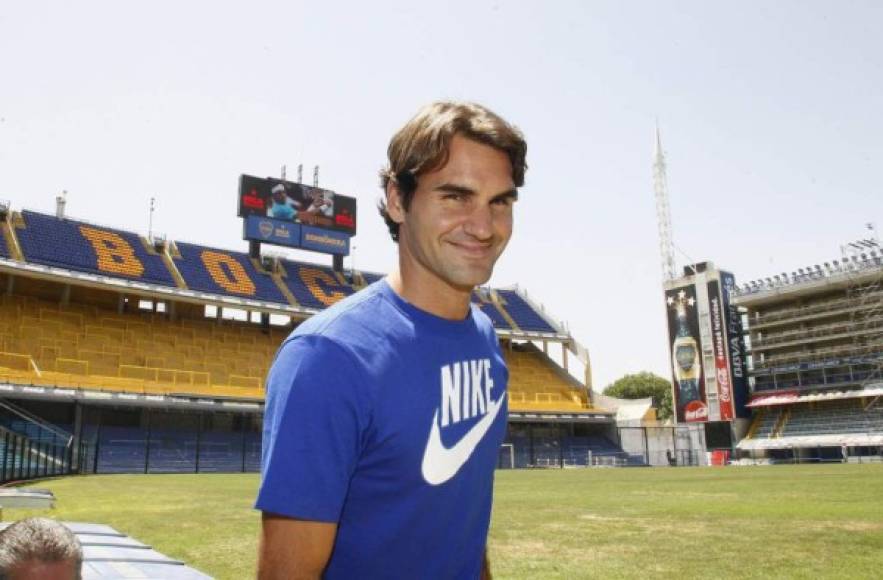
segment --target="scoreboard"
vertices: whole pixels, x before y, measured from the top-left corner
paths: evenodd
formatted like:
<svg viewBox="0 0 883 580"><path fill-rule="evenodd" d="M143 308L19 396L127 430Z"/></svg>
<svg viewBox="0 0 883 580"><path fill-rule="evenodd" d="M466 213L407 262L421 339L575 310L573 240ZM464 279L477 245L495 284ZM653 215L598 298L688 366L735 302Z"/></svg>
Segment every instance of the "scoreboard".
<svg viewBox="0 0 883 580"><path fill-rule="evenodd" d="M239 186L238 215L244 219L244 239L340 255L349 255L349 239L356 234L357 215L355 198L338 194L330 190L273 178L261 178L243 174L240 178Z"/></svg>

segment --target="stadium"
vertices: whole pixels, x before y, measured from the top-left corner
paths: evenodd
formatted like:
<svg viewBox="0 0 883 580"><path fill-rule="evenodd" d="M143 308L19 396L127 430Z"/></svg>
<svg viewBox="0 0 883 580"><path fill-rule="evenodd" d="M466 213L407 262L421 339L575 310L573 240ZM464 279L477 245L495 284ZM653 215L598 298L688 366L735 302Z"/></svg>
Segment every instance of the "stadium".
<svg viewBox="0 0 883 580"><path fill-rule="evenodd" d="M379 274L336 270L327 266L145 237L67 217L3 208L0 282L4 290L0 331L0 378L4 383L2 418L6 436L17 438L16 448L54 446L52 451L39 451L40 456L69 454L69 469L81 473L255 472L259 467L263 381L278 344L301 321L379 278ZM512 370L509 436L500 456L500 467L582 464L603 456L624 457L617 438L613 413L592 406L588 379L581 383L569 371L572 359L588 370L588 353L516 289L481 288L472 301L492 319ZM7 454L4 473L21 476L23 453ZM548 355L549 348L561 350L562 367Z"/></svg>
<svg viewBox="0 0 883 580"><path fill-rule="evenodd" d="M207 500L204 479L217 491L211 509L224 512L231 496L242 502L235 517L248 514L260 465L264 378L282 340L303 321L383 276L342 267L356 224L355 200L326 191L314 196L304 184L241 176L239 198L246 252L125 231L65 215L65 197L58 197L55 215L0 204L0 414L2 482L20 482L67 475L120 477L99 480L109 500L126 497L127 486L155 485L126 478L175 476L174 494L190 488L194 504ZM860 470L879 467L883 442L880 311L883 307L883 257L875 240L863 240L849 259L787 276L737 285L733 276L708 262L686 266L683 276L664 282L669 318L676 424L658 422L650 400L623 401L593 392L589 352L520 288L477 288L471 300L493 323L510 372L508 429L496 467L526 473L513 479L499 471L502 500L530 480L557 500L534 506L540 513L552 505L584 503L563 468L608 467L855 463ZM110 537L136 554L92 557L92 571L137 563L158 577L172 577L167 568L151 572L149 566L174 566L178 577L205 577L182 565L184 560L223 578L250 574L250 561L210 557L212 544L185 536L178 541L196 544L183 554L172 530L146 537L181 560L155 553L156 562L140 562L148 546L108 525L133 533L141 528L129 525L163 506L140 497L128 518L120 520L75 496L65 502L94 522L77 529L81 537ZM281 182L287 190L334 201L326 219L303 216L303 221L284 221L271 216L271 192ZM626 489L639 480L658 481L656 470L585 470L585 480ZM294 260L264 249L266 245L301 247L329 257L330 264ZM47 507L57 498L23 490L14 500L0 498L0 506ZM526 577L542 551L514 559L501 569L514 577ZM558 468L561 480L535 479L524 468ZM246 546L253 548L256 520L245 518ZM57 480L61 495L68 481L91 487L87 477ZM736 486L730 473L721 481L702 484Z"/></svg>

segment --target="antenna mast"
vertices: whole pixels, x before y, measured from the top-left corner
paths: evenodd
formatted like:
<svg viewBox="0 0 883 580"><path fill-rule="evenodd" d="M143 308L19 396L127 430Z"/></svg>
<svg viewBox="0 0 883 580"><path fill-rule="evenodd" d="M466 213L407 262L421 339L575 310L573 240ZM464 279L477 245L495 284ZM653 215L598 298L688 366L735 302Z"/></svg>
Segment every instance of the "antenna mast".
<svg viewBox="0 0 883 580"><path fill-rule="evenodd" d="M654 187L656 202L663 281L668 281L676 278L676 267L674 253L670 208L668 196L665 158L661 144L660 132L657 122L653 167Z"/></svg>
<svg viewBox="0 0 883 580"><path fill-rule="evenodd" d="M153 224L153 219L155 208L155 197L151 197L149 205L149 215L148 234L148 238L152 244L153 240L152 230Z"/></svg>

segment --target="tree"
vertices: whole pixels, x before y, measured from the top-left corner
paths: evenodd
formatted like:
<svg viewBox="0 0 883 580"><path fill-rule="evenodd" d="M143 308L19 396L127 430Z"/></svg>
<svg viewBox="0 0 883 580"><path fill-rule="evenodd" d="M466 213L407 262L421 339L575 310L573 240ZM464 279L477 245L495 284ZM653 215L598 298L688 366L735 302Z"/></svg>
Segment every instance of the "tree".
<svg viewBox="0 0 883 580"><path fill-rule="evenodd" d="M604 395L624 399L636 399L652 397L654 406L657 410L657 418L663 421L672 416L672 386L670 381L650 372L645 371L626 375L606 387L603 391Z"/></svg>

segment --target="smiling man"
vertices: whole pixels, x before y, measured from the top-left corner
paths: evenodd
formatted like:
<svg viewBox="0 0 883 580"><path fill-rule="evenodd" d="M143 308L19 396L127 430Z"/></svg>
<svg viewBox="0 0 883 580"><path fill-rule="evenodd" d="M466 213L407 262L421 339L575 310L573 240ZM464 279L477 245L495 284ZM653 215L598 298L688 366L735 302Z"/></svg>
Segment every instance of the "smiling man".
<svg viewBox="0 0 883 580"><path fill-rule="evenodd" d="M303 323L281 346L269 375L264 430L262 480L256 505L263 513L258 574L260 578L490 578L486 547L497 453L505 433L507 371L491 321L469 300L474 287L487 282L512 233L514 203L524 179L526 144L519 131L489 110L476 104L443 102L427 106L394 135L388 150L389 164L381 174L385 197L379 208L399 249L399 268L387 277Z"/></svg>

